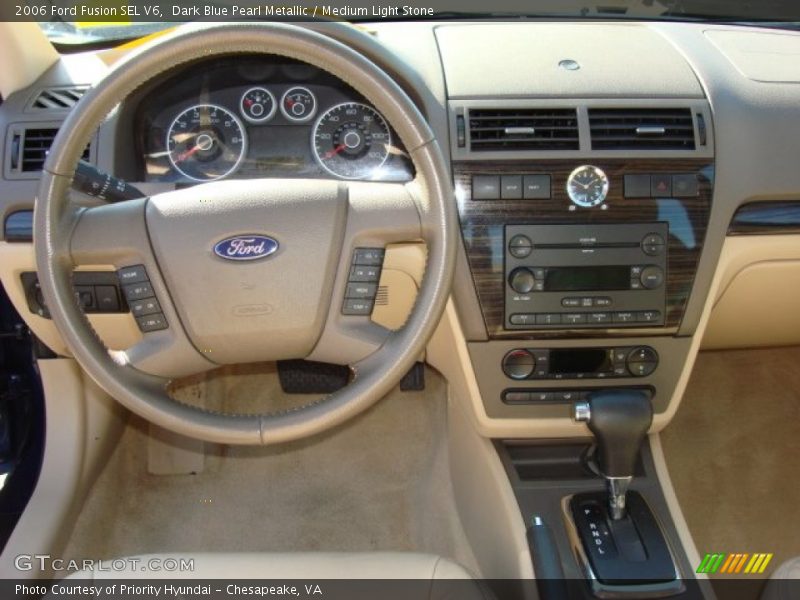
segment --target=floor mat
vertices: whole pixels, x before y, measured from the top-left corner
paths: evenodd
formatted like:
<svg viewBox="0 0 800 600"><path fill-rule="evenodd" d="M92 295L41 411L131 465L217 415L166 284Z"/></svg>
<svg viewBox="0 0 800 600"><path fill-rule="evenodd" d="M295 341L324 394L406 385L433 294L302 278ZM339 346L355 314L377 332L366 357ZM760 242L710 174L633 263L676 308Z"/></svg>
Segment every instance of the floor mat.
<svg viewBox="0 0 800 600"><path fill-rule="evenodd" d="M147 473L147 425L135 418L114 453L89 494L64 556L106 558L150 552L235 551L367 551L390 550L431 552L449 557L474 570L475 562L456 514L449 475L446 445L446 384L438 374L428 369L425 392L393 392L361 416L335 430L309 440L273 447L219 447L207 453L205 470L198 475L156 476ZM184 396L212 396L227 409L265 409L298 401L296 397L282 399L274 370L251 365L185 384Z"/></svg>
<svg viewBox="0 0 800 600"><path fill-rule="evenodd" d="M701 557L707 552L742 553L775 553L765 577L784 560L800 554L800 393L800 347L706 352L700 353L684 398L675 418L661 436L668 468L678 498Z"/></svg>

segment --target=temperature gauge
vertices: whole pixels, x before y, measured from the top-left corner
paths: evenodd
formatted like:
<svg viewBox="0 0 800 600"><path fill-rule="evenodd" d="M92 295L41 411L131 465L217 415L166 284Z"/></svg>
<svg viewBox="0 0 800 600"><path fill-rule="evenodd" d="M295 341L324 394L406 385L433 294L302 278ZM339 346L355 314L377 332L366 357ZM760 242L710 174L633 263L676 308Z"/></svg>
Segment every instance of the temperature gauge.
<svg viewBox="0 0 800 600"><path fill-rule="evenodd" d="M262 123L267 121L273 117L277 109L277 104L274 96L268 89L261 87L255 87L246 91L241 97L240 106L241 113L246 120L252 123Z"/></svg>
<svg viewBox="0 0 800 600"><path fill-rule="evenodd" d="M288 119L295 122L305 122L314 117L317 109L317 103L316 98L312 92L306 88L302 87L293 87L285 92L281 101L281 110L284 116Z"/></svg>

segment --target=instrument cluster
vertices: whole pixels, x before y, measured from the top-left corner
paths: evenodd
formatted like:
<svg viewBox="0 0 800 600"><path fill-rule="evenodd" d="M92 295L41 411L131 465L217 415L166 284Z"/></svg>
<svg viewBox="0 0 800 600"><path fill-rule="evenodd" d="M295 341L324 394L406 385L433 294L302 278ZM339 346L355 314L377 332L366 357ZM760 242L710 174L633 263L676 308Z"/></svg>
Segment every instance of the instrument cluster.
<svg viewBox="0 0 800 600"><path fill-rule="evenodd" d="M232 178L291 177L401 182L413 179L413 166L396 135L382 115L346 84L316 68L298 62L275 62L266 57L220 59L213 64L196 65L171 76L143 96L139 102L134 127L139 133L145 181L167 181L190 184Z"/></svg>

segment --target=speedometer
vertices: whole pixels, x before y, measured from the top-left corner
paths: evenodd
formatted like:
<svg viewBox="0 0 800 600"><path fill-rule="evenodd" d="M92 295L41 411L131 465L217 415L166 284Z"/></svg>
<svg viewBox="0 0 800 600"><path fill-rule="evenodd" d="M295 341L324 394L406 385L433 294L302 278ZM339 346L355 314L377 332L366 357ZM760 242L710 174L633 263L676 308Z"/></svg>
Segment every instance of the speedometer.
<svg viewBox="0 0 800 600"><path fill-rule="evenodd" d="M167 134L168 157L174 168L187 178L197 181L211 181L226 177L236 170L245 155L247 142L244 127L237 117L230 111L220 106L211 104L201 104L189 108L180 113L173 121Z"/></svg>
<svg viewBox="0 0 800 600"><path fill-rule="evenodd" d="M375 178L388 157L391 144L391 133L385 120L375 109L363 104L351 102L334 106L319 117L312 132L312 145L315 157L321 166L332 175L345 179L360 179Z"/></svg>

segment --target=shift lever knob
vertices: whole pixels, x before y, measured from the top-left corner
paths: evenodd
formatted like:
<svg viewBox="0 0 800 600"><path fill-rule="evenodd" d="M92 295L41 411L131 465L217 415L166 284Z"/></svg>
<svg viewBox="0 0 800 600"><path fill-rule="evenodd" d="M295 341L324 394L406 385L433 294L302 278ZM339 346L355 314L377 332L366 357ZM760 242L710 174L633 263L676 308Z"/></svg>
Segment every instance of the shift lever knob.
<svg viewBox="0 0 800 600"><path fill-rule="evenodd" d="M638 452L652 422L653 414L652 406L648 394L639 390L610 389L593 392L586 403L580 403L575 406L574 420L585 421L596 437L598 466L602 475L606 478L609 488L612 519L621 519L625 513L625 494L633 475Z"/></svg>

